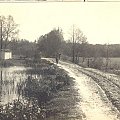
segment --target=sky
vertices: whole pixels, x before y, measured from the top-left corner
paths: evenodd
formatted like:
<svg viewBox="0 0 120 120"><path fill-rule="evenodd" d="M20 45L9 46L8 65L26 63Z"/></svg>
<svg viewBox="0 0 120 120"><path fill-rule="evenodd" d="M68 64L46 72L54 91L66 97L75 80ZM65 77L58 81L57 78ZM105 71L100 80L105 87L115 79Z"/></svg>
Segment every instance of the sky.
<svg viewBox="0 0 120 120"><path fill-rule="evenodd" d="M85 2L87 3L81 2L41 2L39 3L0 3L0 15L2 15L6 16L11 15L13 16L16 23L20 25L18 27L20 31L19 35L20 39L26 39L30 41L32 41L37 40L40 36L45 34L51 31L52 29L60 27L63 31L63 35L66 41L70 38L70 31L71 27L73 24L80 28L81 30L87 38L87 41L92 44L107 44L105 43L114 44L120 44L120 12L119 14L120 8L120 2Z"/></svg>

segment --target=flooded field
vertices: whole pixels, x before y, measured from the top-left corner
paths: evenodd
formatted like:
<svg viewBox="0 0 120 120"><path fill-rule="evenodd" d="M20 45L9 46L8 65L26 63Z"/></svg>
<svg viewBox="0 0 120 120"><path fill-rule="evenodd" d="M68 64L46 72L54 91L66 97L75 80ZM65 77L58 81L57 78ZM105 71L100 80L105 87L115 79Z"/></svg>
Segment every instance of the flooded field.
<svg viewBox="0 0 120 120"><path fill-rule="evenodd" d="M1 116L0 117L1 120L9 120L15 118L15 120L24 120L22 119L31 120L63 120L61 119L68 120L92 120L94 119L99 120L103 119L108 120L120 120L119 106L116 101L119 100L119 91L118 87L119 83L118 81L114 81L114 87L111 80L106 75L106 73L103 74L99 71L96 70L88 71L92 69L85 69L77 65L70 63L59 61L59 64L56 64L53 59L47 60L43 59L39 65L34 65L30 67L16 67L2 68L0 72L0 105L1 103L0 112ZM114 96L115 101L114 103L113 99L110 95ZM114 75L112 79L117 78ZM4 105L4 107L1 106Z"/></svg>
<svg viewBox="0 0 120 120"><path fill-rule="evenodd" d="M42 120L48 120L73 119L82 119L83 114L82 111L79 114L76 110L76 105L79 100L79 98L77 92L74 88L74 83L64 70L60 69L55 65L54 65L48 61L44 60L42 60L42 62L36 67L37 66L25 67L17 67L1 68L0 75L0 105L0 119L3 120L14 120L21 120L25 119L28 120L32 119L37 120L41 119Z"/></svg>
<svg viewBox="0 0 120 120"><path fill-rule="evenodd" d="M29 74L26 74L26 70L30 69L31 68L27 68L20 66L13 66L15 67L4 68L0 68L0 104L8 104L6 103L11 102L15 99L19 99L17 98L21 96L20 95L18 91L18 85L21 84L22 81L26 80Z"/></svg>

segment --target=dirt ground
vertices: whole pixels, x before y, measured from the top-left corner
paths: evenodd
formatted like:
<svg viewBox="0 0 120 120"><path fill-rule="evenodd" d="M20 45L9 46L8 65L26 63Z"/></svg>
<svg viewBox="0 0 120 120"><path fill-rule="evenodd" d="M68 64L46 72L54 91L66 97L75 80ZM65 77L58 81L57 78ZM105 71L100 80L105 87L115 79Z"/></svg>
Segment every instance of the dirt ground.
<svg viewBox="0 0 120 120"><path fill-rule="evenodd" d="M119 88L120 82L120 77L113 74L110 74L106 73L93 69L86 69L74 64L60 61L58 65L61 68L67 71L69 76L73 77L76 84L75 87L78 91L79 95L81 98L80 102L78 102L77 111L79 111L79 107L81 109L85 116L86 117L82 119L93 120L102 120L100 119L109 120L119 120L120 118L120 112L119 114L120 108L120 87ZM55 60L51 60L52 63Z"/></svg>

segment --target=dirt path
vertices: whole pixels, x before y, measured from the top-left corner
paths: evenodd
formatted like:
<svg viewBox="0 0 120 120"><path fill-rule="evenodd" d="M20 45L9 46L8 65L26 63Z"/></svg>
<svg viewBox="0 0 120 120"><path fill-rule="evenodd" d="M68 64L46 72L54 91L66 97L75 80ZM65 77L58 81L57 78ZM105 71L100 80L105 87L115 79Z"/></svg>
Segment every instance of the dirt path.
<svg viewBox="0 0 120 120"><path fill-rule="evenodd" d="M108 99L104 91L91 77L86 75L80 71L78 70L82 69L82 68L76 65L69 63L64 62L60 62L58 65L58 66L67 71L70 77L73 77L76 84L75 86L78 90L79 94L82 99L78 104L76 109L79 111L79 108L82 109L82 110L85 115L86 116L82 119L89 120L118 120L120 119L119 116L120 113L118 111L112 104Z"/></svg>

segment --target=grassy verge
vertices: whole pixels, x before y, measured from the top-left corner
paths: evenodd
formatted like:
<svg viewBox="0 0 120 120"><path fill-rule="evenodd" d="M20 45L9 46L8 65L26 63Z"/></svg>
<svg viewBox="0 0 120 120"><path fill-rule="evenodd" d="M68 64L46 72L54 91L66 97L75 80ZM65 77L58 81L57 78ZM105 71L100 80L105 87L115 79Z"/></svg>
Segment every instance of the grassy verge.
<svg viewBox="0 0 120 120"><path fill-rule="evenodd" d="M49 61L43 60L38 64L36 65L32 65L33 69L30 69L27 73L32 75L27 77L29 78L19 86L19 93L26 99L24 100L17 100L4 106L1 106L0 111L0 119L5 120L62 120L81 119L82 119L83 115L82 114L78 114L76 108L77 103L80 99L78 96L77 92L74 88L74 84L73 79L69 77L65 71L59 68L55 65L50 63Z"/></svg>

